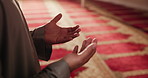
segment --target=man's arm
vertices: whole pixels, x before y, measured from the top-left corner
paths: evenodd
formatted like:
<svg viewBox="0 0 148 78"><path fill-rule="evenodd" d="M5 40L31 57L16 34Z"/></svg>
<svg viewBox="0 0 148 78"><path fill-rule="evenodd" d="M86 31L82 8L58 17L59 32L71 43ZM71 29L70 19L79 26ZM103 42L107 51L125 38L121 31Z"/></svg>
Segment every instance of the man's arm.
<svg viewBox="0 0 148 78"><path fill-rule="evenodd" d="M98 40L89 38L86 40L84 40L81 48L79 52L78 50L78 46L75 47L72 53L69 54L64 57L64 58L57 62L53 63L49 65L44 69L32 78L69 78L70 72L71 72L76 69L80 67L89 61L90 59L95 53L96 51L97 41Z"/></svg>
<svg viewBox="0 0 148 78"><path fill-rule="evenodd" d="M30 31L31 35L33 39L36 50L38 55L39 59L46 60L46 61L50 59L51 54L52 50L52 44L50 44L46 43L45 39L44 38L44 33L45 35L44 28L45 27L39 27L41 28L37 28L33 31Z"/></svg>
<svg viewBox="0 0 148 78"><path fill-rule="evenodd" d="M79 27L79 25L73 27L69 27L65 28L58 26L57 23L62 17L62 14L59 14L48 23L42 27L38 28L31 32L34 42L37 52L39 56L39 58L46 60L47 60L51 57L49 57L51 54L52 46L50 45L55 44L64 43L74 39L75 38L79 36L79 32L81 31Z"/></svg>
<svg viewBox="0 0 148 78"><path fill-rule="evenodd" d="M62 59L63 60L60 60L49 65L44 69L40 72L33 76L32 78L70 78L70 71L69 66L66 61Z"/></svg>

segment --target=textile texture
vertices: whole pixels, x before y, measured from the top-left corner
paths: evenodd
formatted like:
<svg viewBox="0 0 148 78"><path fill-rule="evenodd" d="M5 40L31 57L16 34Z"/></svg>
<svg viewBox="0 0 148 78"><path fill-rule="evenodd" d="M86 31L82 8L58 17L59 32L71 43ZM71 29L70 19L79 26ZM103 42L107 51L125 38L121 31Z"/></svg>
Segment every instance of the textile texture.
<svg viewBox="0 0 148 78"><path fill-rule="evenodd" d="M72 26L79 24L81 29L80 37L77 38L67 43L53 45L53 51L51 57L51 58L48 62L40 60L40 64L42 69L47 65L57 60L58 60L67 54L71 53L75 45L81 46L82 41L87 38L89 37L93 38L97 38L98 42L97 51L96 53L88 63L76 70L71 73L71 78L148 78L148 37L146 33L147 29L147 23L148 17L144 17L141 13L143 12L136 10L136 11L131 8L126 7L109 3L102 2L93 0L89 0L85 3L85 7L81 7L80 2L75 0L21 0L23 1L19 1L24 14L28 24L30 30L32 30L36 27L46 24L48 22L59 13L62 13L63 15L62 19L57 23L61 26L65 27Z"/></svg>

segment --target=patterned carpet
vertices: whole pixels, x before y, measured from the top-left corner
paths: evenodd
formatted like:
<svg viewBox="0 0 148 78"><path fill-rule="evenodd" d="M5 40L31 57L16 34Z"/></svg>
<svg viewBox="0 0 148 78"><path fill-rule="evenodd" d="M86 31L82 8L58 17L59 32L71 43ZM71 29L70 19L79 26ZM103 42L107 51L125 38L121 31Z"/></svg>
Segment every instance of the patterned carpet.
<svg viewBox="0 0 148 78"><path fill-rule="evenodd" d="M71 78L148 78L148 36L142 31L125 22L120 21L117 19L111 18L107 16L113 15L110 12L106 13L106 15L102 14L103 13L107 11L105 10L99 9L97 5L94 5L91 1L86 4L87 8L80 7L80 3L74 0L21 0L20 3L28 24L30 29L31 30L32 30L36 27L43 25L49 21L55 16L59 13L63 13L63 17L59 23L59 25L66 27L71 26L73 26L77 24L80 24L82 30L79 37L76 39L67 43L61 44L53 45L53 52L51 58L51 60L47 62L40 60L41 68L43 68L50 63L54 61L58 60L67 54L71 52L72 52L73 47L78 44L80 46L83 40L89 37L94 38L94 37L98 39L98 43L97 52L89 62L83 66L71 73ZM120 7L121 10L124 7ZM100 2L96 3L97 4ZM142 21L144 20L139 20Z"/></svg>
<svg viewBox="0 0 148 78"><path fill-rule="evenodd" d="M124 6L116 4L111 4L113 3L106 2L95 0L87 0L93 3L91 4L94 4L96 7L101 8L107 13L109 14L106 14L110 17L117 19L134 27L143 31L148 34L148 11L146 11L138 9L131 8ZM104 14L103 12L102 14Z"/></svg>

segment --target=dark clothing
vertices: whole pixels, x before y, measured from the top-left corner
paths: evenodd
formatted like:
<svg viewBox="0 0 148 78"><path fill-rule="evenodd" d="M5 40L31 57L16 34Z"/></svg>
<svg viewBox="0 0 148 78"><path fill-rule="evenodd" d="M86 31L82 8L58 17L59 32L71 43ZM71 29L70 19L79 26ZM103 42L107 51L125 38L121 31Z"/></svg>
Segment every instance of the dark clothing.
<svg viewBox="0 0 148 78"><path fill-rule="evenodd" d="M20 8L15 0L0 0L0 78L69 78L69 74L70 72L68 64L63 60L61 60L55 63L49 65L44 69L41 72L39 63L38 58L45 60L49 60L49 56L50 56L52 48L51 45L45 43L44 36L44 27L43 27L36 29L30 33L23 15L20 9Z"/></svg>

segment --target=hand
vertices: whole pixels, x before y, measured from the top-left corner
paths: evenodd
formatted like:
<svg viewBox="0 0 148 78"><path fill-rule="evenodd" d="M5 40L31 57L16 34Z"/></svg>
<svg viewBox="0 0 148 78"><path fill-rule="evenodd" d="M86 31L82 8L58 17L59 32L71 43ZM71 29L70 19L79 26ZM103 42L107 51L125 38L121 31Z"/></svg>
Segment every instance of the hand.
<svg viewBox="0 0 148 78"><path fill-rule="evenodd" d="M61 18L62 16L62 14L58 14L53 20L52 19L50 23L49 21L49 23L45 25L45 38L46 42L52 44L63 43L71 40L74 39L74 38L79 36L80 29L78 25L74 27L64 28L58 26L57 23Z"/></svg>
<svg viewBox="0 0 148 78"><path fill-rule="evenodd" d="M88 62L91 57L93 56L96 51L97 40L95 39L93 39L93 40L89 38L89 39L83 41L83 43L80 51L78 53L78 46L75 46L74 50L73 51L71 54L69 54L63 58L68 64L70 68L70 71L72 71L78 68L83 65L87 62Z"/></svg>

